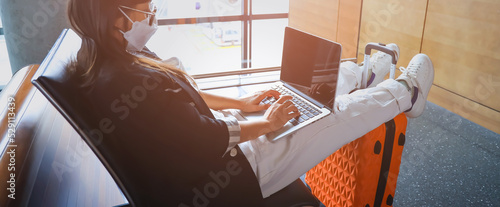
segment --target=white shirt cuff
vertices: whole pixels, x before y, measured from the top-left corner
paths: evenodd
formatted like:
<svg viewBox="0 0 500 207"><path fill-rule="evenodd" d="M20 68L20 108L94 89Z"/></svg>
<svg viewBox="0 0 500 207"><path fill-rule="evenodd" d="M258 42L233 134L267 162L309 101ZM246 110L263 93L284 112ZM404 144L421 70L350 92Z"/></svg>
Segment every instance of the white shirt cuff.
<svg viewBox="0 0 500 207"><path fill-rule="evenodd" d="M240 141L240 135L241 129L239 124L236 118L231 116L228 117L220 118L220 120L224 121L226 124L228 128L229 136L229 141L228 148L226 149L226 153L227 152L236 146Z"/></svg>

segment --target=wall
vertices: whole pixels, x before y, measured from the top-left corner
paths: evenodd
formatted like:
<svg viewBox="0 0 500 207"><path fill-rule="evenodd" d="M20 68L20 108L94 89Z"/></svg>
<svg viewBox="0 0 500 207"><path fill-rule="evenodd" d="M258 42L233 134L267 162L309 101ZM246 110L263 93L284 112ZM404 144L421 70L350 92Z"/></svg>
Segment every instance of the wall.
<svg viewBox="0 0 500 207"><path fill-rule="evenodd" d="M1 13L9 57L13 74L23 67L30 64L40 64L43 60L63 29L69 25L66 19L66 10L67 0L2 0L0 3Z"/></svg>
<svg viewBox="0 0 500 207"><path fill-rule="evenodd" d="M433 58L436 71L434 85L430 100L468 119L500 134L500 0L471 0L467 1L445 0L431 0L429 2L422 46L422 52L428 54Z"/></svg>
<svg viewBox="0 0 500 207"><path fill-rule="evenodd" d="M360 37L358 53L359 62L362 62L364 58L363 54L365 46L368 42L395 43L400 47L400 57L397 65L406 65L412 57L420 52L423 27L424 27L425 13L427 4L426 0L405 1L393 0L364 0L363 6L360 33Z"/></svg>
<svg viewBox="0 0 500 207"><path fill-rule="evenodd" d="M500 134L500 37L500 1L496 0L414 0L410 1L388 0L290 0L289 25L320 36L339 42L344 46L343 58L356 57L358 62L362 62L365 44L369 42L395 43L399 45L401 51L398 66L406 67L413 56L419 53L424 53L430 56L435 68L435 79L429 95L428 100L464 117L495 132Z"/></svg>
<svg viewBox="0 0 500 207"><path fill-rule="evenodd" d="M289 21L289 26L314 34L333 41L339 42L343 47L342 58L356 58L358 40L359 26L361 15L361 10L362 0L290 0Z"/></svg>
<svg viewBox="0 0 500 207"><path fill-rule="evenodd" d="M431 89L428 100L500 134L500 38L500 11L500 1L494 0L426 0L401 1L393 0L364 0L360 32L360 40L358 56L362 61L363 56L359 53L367 42L396 42L401 48L401 57L397 65L406 67L410 60L416 53L424 53L428 55L434 63L435 73L434 85Z"/></svg>

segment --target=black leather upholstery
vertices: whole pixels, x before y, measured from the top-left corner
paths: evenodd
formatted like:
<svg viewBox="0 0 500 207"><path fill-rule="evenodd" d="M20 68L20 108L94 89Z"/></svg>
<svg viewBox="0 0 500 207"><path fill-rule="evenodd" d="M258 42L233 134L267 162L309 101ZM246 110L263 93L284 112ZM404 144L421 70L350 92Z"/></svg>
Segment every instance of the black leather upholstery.
<svg viewBox="0 0 500 207"><path fill-rule="evenodd" d="M32 82L33 84L65 118L79 134L93 151L111 175L131 205L135 206L140 203L140 199L135 195L130 193L134 182L126 179L126 173L119 172L120 167L113 160L113 156L107 153L110 146L102 142L103 140L90 133L95 129L100 128L95 124L98 116L88 108L89 105L87 100L81 98L78 94L79 89L71 80L70 72L66 70L65 65L75 56L80 47L81 41L77 34L68 29L63 31L33 77Z"/></svg>
<svg viewBox="0 0 500 207"><path fill-rule="evenodd" d="M101 161L121 189L131 206L142 206L143 200L147 198L141 196L141 194L134 192L134 183L141 182L137 180L129 179L126 171L121 170L120 163L114 160L114 155L109 153L113 145L103 140L92 134L92 130L99 128L94 123L98 123L97 115L89 107L88 101L77 94L79 90L75 83L71 80L70 73L65 69L65 65L76 53L80 47L81 39L72 31L68 29L63 31L46 58L43 62L34 76L32 82L45 96L75 129L85 141ZM300 179L299 179L284 189L268 198L264 199L266 206L317 206L320 204L303 183Z"/></svg>
<svg viewBox="0 0 500 207"><path fill-rule="evenodd" d="M264 203L266 207L275 207L280 206L293 207L312 206L316 207L319 206L319 202L315 196L311 192L300 179L298 179L292 183L271 196L264 199Z"/></svg>

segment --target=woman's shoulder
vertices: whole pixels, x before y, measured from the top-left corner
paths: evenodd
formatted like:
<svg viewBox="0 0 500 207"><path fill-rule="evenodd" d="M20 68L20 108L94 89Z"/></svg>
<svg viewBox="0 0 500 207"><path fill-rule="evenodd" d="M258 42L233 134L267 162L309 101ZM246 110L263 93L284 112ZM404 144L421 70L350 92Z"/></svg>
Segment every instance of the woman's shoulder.
<svg viewBox="0 0 500 207"><path fill-rule="evenodd" d="M153 82L157 82L163 85L176 85L176 83L167 72L160 71L155 69L146 67L138 64L125 65L109 64L104 64L99 79L105 82L110 82L128 84L152 84Z"/></svg>
<svg viewBox="0 0 500 207"><path fill-rule="evenodd" d="M120 99L123 97L136 97L140 98L144 96L149 96L148 100L165 99L169 99L168 93L164 93L166 89L178 89L179 85L166 73L138 65L133 65L128 67L113 65L103 65L97 75L95 82L86 90L89 97L98 102L111 103L117 101L114 99Z"/></svg>

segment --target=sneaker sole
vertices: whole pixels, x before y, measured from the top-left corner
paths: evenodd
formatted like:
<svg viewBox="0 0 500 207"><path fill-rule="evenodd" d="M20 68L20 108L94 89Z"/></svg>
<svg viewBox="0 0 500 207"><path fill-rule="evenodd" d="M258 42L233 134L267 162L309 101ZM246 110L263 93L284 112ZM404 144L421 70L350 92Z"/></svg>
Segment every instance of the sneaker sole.
<svg viewBox="0 0 500 207"><path fill-rule="evenodd" d="M428 56L424 54L417 54L423 56L427 60L425 64L430 68L427 72L426 76L429 76L425 78L426 82L420 85L421 89L414 86L414 94L417 94L417 96L412 97L412 99L416 98L416 99L412 107L406 112L405 113L408 117L413 118L420 116L423 112L425 108L427 100L427 97L431 87L432 87L434 76L434 68L432 62ZM412 102L413 104L413 99Z"/></svg>

